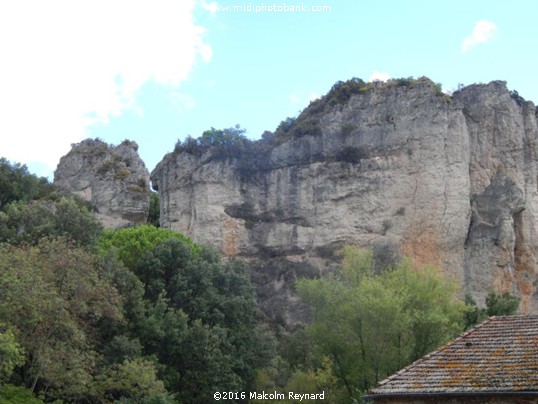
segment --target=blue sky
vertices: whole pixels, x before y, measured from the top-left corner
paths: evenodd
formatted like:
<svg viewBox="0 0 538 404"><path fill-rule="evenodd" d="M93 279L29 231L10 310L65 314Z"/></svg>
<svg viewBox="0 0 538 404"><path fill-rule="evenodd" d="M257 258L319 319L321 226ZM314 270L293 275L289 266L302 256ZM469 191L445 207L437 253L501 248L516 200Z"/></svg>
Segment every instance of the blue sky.
<svg viewBox="0 0 538 404"><path fill-rule="evenodd" d="M538 26L535 22L538 6L536 1L327 0L221 0L158 0L154 1L132 0L21 0L0 3L0 120L1 156L28 165L32 172L50 177L61 156L68 152L70 145L88 137L98 137L114 145L128 138L139 142L139 152L150 170L186 135L197 136L210 127L223 128L240 124L251 138L257 139L264 130L274 130L285 117L296 116L313 99L326 93L336 81L357 77L365 80L428 76L449 91L461 84L505 80L526 99L538 102L538 83L536 79ZM283 6L300 9L286 12Z"/></svg>

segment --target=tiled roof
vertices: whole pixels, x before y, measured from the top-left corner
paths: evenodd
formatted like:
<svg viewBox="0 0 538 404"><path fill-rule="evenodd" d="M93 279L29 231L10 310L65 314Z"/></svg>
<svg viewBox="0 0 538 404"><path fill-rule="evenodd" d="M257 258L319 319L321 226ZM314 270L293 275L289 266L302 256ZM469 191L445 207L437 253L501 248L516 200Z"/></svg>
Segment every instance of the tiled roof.
<svg viewBox="0 0 538 404"><path fill-rule="evenodd" d="M493 317L433 352L427 355L388 378L380 382L378 386L370 392L369 397L373 398L377 395L406 395L434 393L454 394L485 393L538 392L538 316L504 316L502 317Z"/></svg>

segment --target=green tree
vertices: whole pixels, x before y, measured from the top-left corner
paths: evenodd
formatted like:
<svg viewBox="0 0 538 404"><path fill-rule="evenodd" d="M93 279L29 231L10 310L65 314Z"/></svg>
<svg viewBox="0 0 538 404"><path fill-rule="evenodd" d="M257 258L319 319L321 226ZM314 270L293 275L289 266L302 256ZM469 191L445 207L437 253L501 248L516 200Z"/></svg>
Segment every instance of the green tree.
<svg viewBox="0 0 538 404"><path fill-rule="evenodd" d="M465 301L467 308L465 315L465 329L468 329L486 320L490 316L512 315L517 313L519 307L520 299L507 292L500 294L491 290L485 300L486 306L484 309L477 306L475 300L469 295L465 295Z"/></svg>
<svg viewBox="0 0 538 404"><path fill-rule="evenodd" d="M241 129L239 125L232 128L222 129L216 129L212 127L211 129L204 131L202 135L198 140L201 146L205 147L216 146L229 147L248 142L248 139L243 135L246 131L245 129Z"/></svg>
<svg viewBox="0 0 538 404"><path fill-rule="evenodd" d="M12 374L14 367L24 364L24 350L16 340L14 330L0 323L0 387L2 385L1 381L7 379Z"/></svg>
<svg viewBox="0 0 538 404"><path fill-rule="evenodd" d="M27 202L36 199L42 198L53 192L53 188L44 177L39 178L29 172L26 166L17 163L13 164L4 158L0 158L0 209L2 209L9 203L15 201L22 201Z"/></svg>
<svg viewBox="0 0 538 404"><path fill-rule="evenodd" d="M100 242L101 254L115 256L136 279L132 279L116 264L114 275L117 290L126 292L125 311L129 326L117 329L117 336L111 339L126 353L133 350L135 340L139 340L142 354L156 357L161 365L161 375L167 389L179 395L183 403L205 403L213 400L213 393L218 390L235 390L246 389L254 379L257 369L265 366L274 354L274 344L270 332L258 323L259 315L252 288L244 265L240 261L230 260L223 262L213 250L198 246L184 236L171 230L146 226L105 232ZM136 295L132 295L128 285L135 285Z"/></svg>
<svg viewBox="0 0 538 404"><path fill-rule="evenodd" d="M0 404L44 404L43 401L35 397L31 391L23 387L6 384L0 387Z"/></svg>
<svg viewBox="0 0 538 404"><path fill-rule="evenodd" d="M67 237L82 245L90 245L95 244L98 236L102 230L102 226L91 212L82 204L71 197L62 197L55 201L45 200L27 202L21 201L9 203L0 213L0 242L6 242L14 244L24 243L37 244L42 237Z"/></svg>
<svg viewBox="0 0 538 404"><path fill-rule="evenodd" d="M143 358L136 358L131 360L127 359L123 363L119 364L113 365L105 369L96 384L97 388L102 391L102 395L110 399L118 399L122 397L127 397L135 402L139 402L150 399L151 397L160 396L166 393L164 385L162 381L158 379L156 365L152 362Z"/></svg>
<svg viewBox="0 0 538 404"><path fill-rule="evenodd" d="M147 223L156 227L160 227L160 203L159 194L156 192L150 192L150 202Z"/></svg>
<svg viewBox="0 0 538 404"><path fill-rule="evenodd" d="M490 292L486 298L487 315L490 316L512 315L517 313L519 307L520 299L507 292L500 294L494 292Z"/></svg>
<svg viewBox="0 0 538 404"><path fill-rule="evenodd" d="M198 156L211 149L211 156L216 159L239 158L250 149L253 143L243 134L247 131L241 128L239 124L234 127L223 129L217 129L213 127L203 132L201 136L196 139L189 136L182 142L178 141L175 147L175 152L184 152Z"/></svg>
<svg viewBox="0 0 538 404"><path fill-rule="evenodd" d="M433 266L413 270L409 262L404 261L378 274L373 273L371 252L360 252L354 248L346 248L344 262L339 272L325 278L299 281L297 287L299 295L313 307L313 322L306 327L306 334L312 343L315 355L319 358L329 357L333 364L333 371L340 384L347 391L348 401L358 398L362 391L366 391L383 378L389 375L445 342L462 330L465 305L457 299L457 283L446 280Z"/></svg>
<svg viewBox="0 0 538 404"><path fill-rule="evenodd" d="M147 299L155 303L164 298L171 313L184 313L187 323L185 332L175 338L182 338L173 352L159 348L154 352L168 368L178 372L174 381L169 380L172 391L180 393L185 402L206 402L211 400L213 392L220 387L233 390L244 389L254 378L256 369L264 366L275 352L267 330L257 324L258 313L252 289L244 265L237 261L231 260L223 263L213 251L203 247L193 248L192 243L174 237L156 246L141 258L135 271L145 285Z"/></svg>
<svg viewBox="0 0 538 404"><path fill-rule="evenodd" d="M49 396L73 399L92 393L92 382L98 363L99 328L101 320L122 321L121 298L101 268L96 264L95 257L80 247L61 239L42 239L37 246L20 246L0 245L0 321L18 330L17 340L24 350L26 356L24 365L17 369L17 376L26 387L35 392L46 391Z"/></svg>
<svg viewBox="0 0 538 404"><path fill-rule="evenodd" d="M147 225L115 230L111 229L105 230L99 239L99 251L103 256L112 249L115 253L120 262L132 271L136 270L138 260L147 252L165 240L176 238L190 245L195 252L198 248L189 238L178 232L168 229Z"/></svg>
<svg viewBox="0 0 538 404"><path fill-rule="evenodd" d="M280 360L276 361L272 366L259 370L255 382L254 391L266 391L293 392L303 394L317 394L324 392L324 403L337 404L345 402L348 397L346 392L341 386L333 371L333 362L327 357L323 357L319 366L315 370L303 369L297 369L283 381L278 379L281 377L280 372L282 364ZM264 402L273 403L295 403L299 401L287 397L283 400L253 400L252 403L260 403ZM310 403L320 402L318 400L302 399L301 402Z"/></svg>

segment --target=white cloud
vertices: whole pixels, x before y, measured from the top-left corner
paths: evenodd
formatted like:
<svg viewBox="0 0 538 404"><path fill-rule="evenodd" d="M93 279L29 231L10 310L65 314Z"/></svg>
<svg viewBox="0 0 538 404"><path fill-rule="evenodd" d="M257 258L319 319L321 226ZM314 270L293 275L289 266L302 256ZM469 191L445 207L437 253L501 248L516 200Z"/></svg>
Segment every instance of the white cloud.
<svg viewBox="0 0 538 404"><path fill-rule="evenodd" d="M202 1L202 8L212 14L215 14L218 10L219 7L217 2L209 2Z"/></svg>
<svg viewBox="0 0 538 404"><path fill-rule="evenodd" d="M296 104L300 102L302 97L301 96L297 91L292 91L294 92L290 93L288 97L290 102L293 104Z"/></svg>
<svg viewBox="0 0 538 404"><path fill-rule="evenodd" d="M479 44L486 43L493 39L497 29L496 25L494 23L484 20L480 20L476 22L472 32L468 37L464 38L460 49L462 53L466 53L472 48Z"/></svg>
<svg viewBox="0 0 538 404"><path fill-rule="evenodd" d="M320 95L314 92L311 92L308 98L309 101L311 102L316 100L320 98L321 98Z"/></svg>
<svg viewBox="0 0 538 404"><path fill-rule="evenodd" d="M313 101L320 98L320 95L313 91L308 94L302 91L293 91L288 95L288 99L291 105L295 107L299 107L303 108L308 105Z"/></svg>
<svg viewBox="0 0 538 404"><path fill-rule="evenodd" d="M0 2L0 122L1 156L23 163L37 162L44 163L53 171L61 155L67 152L72 142L76 142L87 136L86 128L94 122L106 122L110 116L119 115L124 109L132 106L137 90L150 79L164 85L176 86L187 78L198 57L207 62L212 58L211 48L204 40L204 29L196 25L193 18L195 0L95 0L86 2L67 0L20 0Z"/></svg>
<svg viewBox="0 0 538 404"><path fill-rule="evenodd" d="M452 95L454 91L453 87L449 87L444 85L442 85L442 92L447 95L452 96Z"/></svg>
<svg viewBox="0 0 538 404"><path fill-rule="evenodd" d="M384 82L388 81L391 77L389 73L383 72L374 71L371 75L368 80L369 82L380 81Z"/></svg>
<svg viewBox="0 0 538 404"><path fill-rule="evenodd" d="M178 92L172 92L170 95L171 102L179 112L189 111L195 108L196 104L195 99L191 96L187 94L182 94Z"/></svg>

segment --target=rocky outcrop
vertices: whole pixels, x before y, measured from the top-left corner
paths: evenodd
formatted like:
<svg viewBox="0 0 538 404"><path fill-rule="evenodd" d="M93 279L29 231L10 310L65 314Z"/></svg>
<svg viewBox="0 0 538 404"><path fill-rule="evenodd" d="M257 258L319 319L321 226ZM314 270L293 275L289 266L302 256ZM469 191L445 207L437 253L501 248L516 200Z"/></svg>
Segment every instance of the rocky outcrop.
<svg viewBox="0 0 538 404"><path fill-rule="evenodd" d="M536 270L536 258L538 251L537 223L538 207L538 160L537 147L538 137L537 110L533 103L524 101L516 92L508 92L504 82L494 82L487 85L475 85L467 87L456 95L457 99L464 107L463 111L469 133L470 145L469 177L470 181L471 220L466 243L464 274L464 283L468 289L479 295L484 295L488 289L513 292L521 296L521 309L525 312L538 312L538 298Z"/></svg>
<svg viewBox="0 0 538 404"><path fill-rule="evenodd" d="M198 242L217 246L224 254L254 259L254 279L267 300L262 302L268 312L275 301L294 310L293 294L289 290L290 281L299 276L318 274L330 269L339 248L347 243L372 247L379 262L403 255L412 257L417 265L428 263L437 265L454 278L482 305L489 290L510 291L522 297L521 309L525 312L538 312L536 265L538 241L537 149L538 133L535 106L507 89L504 82L468 86L447 97L429 78L366 84L359 80L337 84L329 94L312 104L293 122L283 123L272 139L260 141L253 145L255 158L248 160L252 167L245 171L245 156L218 158L212 148L194 151L181 149L165 156L152 173L151 179L161 196L161 224L185 233Z"/></svg>
<svg viewBox="0 0 538 404"><path fill-rule="evenodd" d="M149 173L138 154L138 145L131 141L125 141L117 146L109 145L99 140L87 139L73 146L71 151L61 159L54 175L54 184L60 193L75 195L90 203L97 216L106 228L119 228L143 223L147 220L149 208Z"/></svg>

